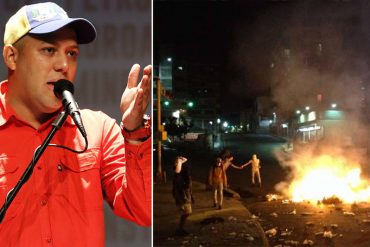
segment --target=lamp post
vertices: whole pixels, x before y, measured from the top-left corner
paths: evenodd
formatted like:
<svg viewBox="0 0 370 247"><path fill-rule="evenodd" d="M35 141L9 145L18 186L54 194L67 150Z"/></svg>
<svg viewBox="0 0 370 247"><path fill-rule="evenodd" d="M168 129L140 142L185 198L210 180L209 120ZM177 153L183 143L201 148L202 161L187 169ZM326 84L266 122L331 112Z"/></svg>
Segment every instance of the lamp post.
<svg viewBox="0 0 370 247"><path fill-rule="evenodd" d="M162 91L160 79L158 77L156 82L157 90L157 125L158 137L157 144L158 164L157 169L156 180L158 183L165 182L165 175L163 171L162 170L162 155L161 157L162 149L162 137L163 127L161 121L161 95Z"/></svg>

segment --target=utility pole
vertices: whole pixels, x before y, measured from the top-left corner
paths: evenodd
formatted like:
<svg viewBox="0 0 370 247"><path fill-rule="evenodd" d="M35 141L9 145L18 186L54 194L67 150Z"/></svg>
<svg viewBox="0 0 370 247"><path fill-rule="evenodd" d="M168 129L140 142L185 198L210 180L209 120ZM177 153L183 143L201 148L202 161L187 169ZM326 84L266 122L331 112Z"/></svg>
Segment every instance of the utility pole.
<svg viewBox="0 0 370 247"><path fill-rule="evenodd" d="M157 144L158 164L156 178L156 182L159 183L166 182L166 178L165 173L162 169L162 146L163 132L164 130L161 121L161 100L162 90L161 83L159 78L158 77L156 82L157 92L157 129L158 137Z"/></svg>

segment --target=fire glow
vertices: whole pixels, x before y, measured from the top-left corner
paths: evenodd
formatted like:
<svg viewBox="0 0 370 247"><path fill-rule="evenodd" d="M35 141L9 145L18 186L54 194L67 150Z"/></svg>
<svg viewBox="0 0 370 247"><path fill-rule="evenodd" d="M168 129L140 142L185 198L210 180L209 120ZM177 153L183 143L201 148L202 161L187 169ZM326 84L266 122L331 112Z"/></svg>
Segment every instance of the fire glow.
<svg viewBox="0 0 370 247"><path fill-rule="evenodd" d="M317 202L325 199L334 197L345 203L364 202L370 202L370 187L368 181L361 178L361 169L359 164L352 163L343 157L337 158L327 155L323 155L315 158L305 159L304 165L295 166L294 177L293 181L288 185L287 192L293 201L298 202L304 201Z"/></svg>

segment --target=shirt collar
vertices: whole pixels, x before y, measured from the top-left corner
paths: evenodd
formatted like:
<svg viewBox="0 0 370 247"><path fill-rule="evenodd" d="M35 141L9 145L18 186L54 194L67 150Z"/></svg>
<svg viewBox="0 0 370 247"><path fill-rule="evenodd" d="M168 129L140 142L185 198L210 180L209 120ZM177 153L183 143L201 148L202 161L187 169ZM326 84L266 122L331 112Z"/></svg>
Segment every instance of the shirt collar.
<svg viewBox="0 0 370 247"><path fill-rule="evenodd" d="M15 115L14 112L14 111L7 102L5 98L6 92L7 92L8 82L9 81L5 80L1 82L0 83L0 126L4 125L11 117Z"/></svg>
<svg viewBox="0 0 370 247"><path fill-rule="evenodd" d="M9 120L12 117L16 117L16 115L14 111L6 99L6 94L8 86L8 82L9 81L5 80L1 82L0 83L0 126L2 126L6 124ZM66 124L71 125L76 125L70 116L68 116L65 122Z"/></svg>

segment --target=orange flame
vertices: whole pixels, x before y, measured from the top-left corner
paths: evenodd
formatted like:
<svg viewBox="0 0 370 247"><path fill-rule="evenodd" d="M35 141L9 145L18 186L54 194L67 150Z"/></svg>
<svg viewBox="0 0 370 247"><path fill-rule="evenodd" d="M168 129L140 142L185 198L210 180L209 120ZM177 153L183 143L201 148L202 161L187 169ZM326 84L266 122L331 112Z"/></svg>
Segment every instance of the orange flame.
<svg viewBox="0 0 370 247"><path fill-rule="evenodd" d="M304 162L298 162L294 172L294 178L290 185L288 185L287 192L294 202L307 201L316 202L327 198L336 197L345 203L364 202L370 201L370 188L367 181L361 178L361 169L359 164L354 163L342 157L335 157L328 155L321 155L321 156L308 159L306 157Z"/></svg>

